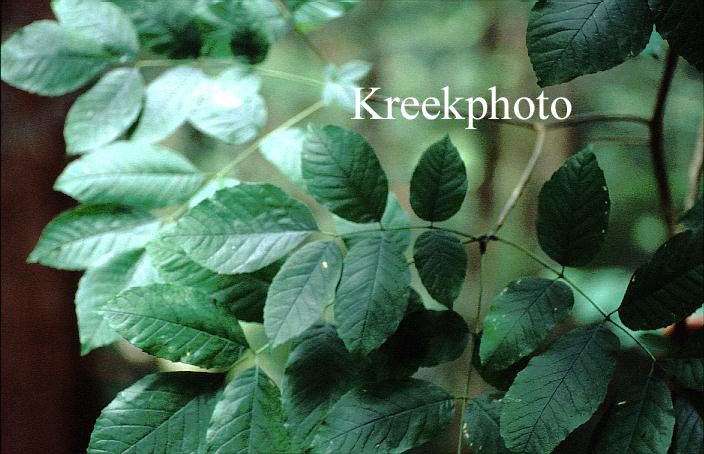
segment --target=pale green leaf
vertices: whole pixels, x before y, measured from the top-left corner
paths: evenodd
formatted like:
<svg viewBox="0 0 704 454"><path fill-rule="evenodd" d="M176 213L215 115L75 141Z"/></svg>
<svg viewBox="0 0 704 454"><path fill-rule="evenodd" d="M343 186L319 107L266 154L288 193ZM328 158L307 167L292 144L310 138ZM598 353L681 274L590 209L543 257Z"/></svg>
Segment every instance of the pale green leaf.
<svg viewBox="0 0 704 454"><path fill-rule="evenodd" d="M301 128L290 128L284 130L274 131L265 137L260 144L260 149L264 157L276 167L280 172L295 184L305 189L305 185L302 174L301 165L301 158L305 134Z"/></svg>
<svg viewBox="0 0 704 454"><path fill-rule="evenodd" d="M462 242L453 234L440 230L431 230L423 233L416 239L413 252L414 264L421 280L431 297L450 309L459 295L463 284L467 267L467 256Z"/></svg>
<svg viewBox="0 0 704 454"><path fill-rule="evenodd" d="M359 0L291 0L288 3L293 13L293 18L298 29L306 31L313 29L329 21L340 17L355 6Z"/></svg>
<svg viewBox="0 0 704 454"><path fill-rule="evenodd" d="M213 197L215 193L221 189L233 187L239 185L240 181L233 178L224 177L222 178L218 178L210 179L197 193L192 196L188 202L189 209L194 207L204 200Z"/></svg>
<svg viewBox="0 0 704 454"><path fill-rule="evenodd" d="M478 454L510 454L500 436L499 422L501 410L503 405L501 398L489 396L484 393L474 398L465 408L462 429L464 437L473 453Z"/></svg>
<svg viewBox="0 0 704 454"><path fill-rule="evenodd" d="M367 62L357 60L353 60L344 64L339 67L335 65L328 65L325 72L324 83L322 94L322 101L327 106L336 104L350 112L355 112L355 88L360 87L360 81L365 78L371 69L372 65Z"/></svg>

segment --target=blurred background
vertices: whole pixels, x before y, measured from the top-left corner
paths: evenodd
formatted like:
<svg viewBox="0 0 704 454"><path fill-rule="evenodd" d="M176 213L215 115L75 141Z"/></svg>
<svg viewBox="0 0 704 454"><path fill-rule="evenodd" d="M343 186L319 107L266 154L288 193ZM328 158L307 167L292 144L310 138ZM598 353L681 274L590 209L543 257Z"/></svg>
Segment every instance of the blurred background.
<svg viewBox="0 0 704 454"><path fill-rule="evenodd" d="M52 183L67 163L62 134L64 117L76 94L57 98L37 97L2 84L2 453L59 454L84 452L94 420L115 393L161 365L122 343L80 357L73 300L79 274L24 263L44 226L59 212L75 204L67 197L52 191ZM365 86L381 87L381 95L422 98L439 95L441 87L449 86L456 97L489 96L488 88L494 85L501 96L534 98L540 93L525 48L525 30L531 1L480 1L363 0L347 15L311 33L310 38L329 62L340 64L357 58L374 64ZM648 128L635 124L602 124L550 131L537 170L501 234L539 254L534 229L537 193L541 185L568 156L591 143L605 173L613 201L608 242L590 268L570 274L603 308L610 310L618 306L633 269L645 260L667 237L667 230L661 219L647 142ZM401 205L410 213L407 184L418 157L427 146L449 133L467 165L470 189L461 213L447 226L478 234L489 230L519 177L533 148L533 131L481 121L478 131L466 131L464 121L357 121L340 108L331 107L314 114L309 121L337 124L355 129L368 139L378 154ZM652 51L607 72L590 75L544 91L549 98L566 95L572 102L574 115L592 113L651 115L662 71L665 44L656 43ZM671 188L678 213L683 209L688 188L688 169L702 123L703 88L700 74L680 59L666 110L666 155ZM262 77L262 93L268 102L268 131L319 99L318 88L291 81ZM485 302L516 277L543 273L529 259L500 244L491 244L484 263ZM185 126L167 141L206 171L218 170L245 147L223 145ZM293 33L273 46L264 67L322 80L326 65ZM2 2L2 40L34 20L52 18L48 0L6 0ZM297 189L258 153L244 160L232 175L242 180L271 182L285 187L291 194L317 207L314 201ZM469 360L466 356L454 362L418 373L461 396ZM471 321L478 296L478 250L470 248L470 274L455 309ZM575 305L574 322L587 323L598 315L579 299ZM435 445L417 452L444 452L457 436L450 431ZM472 395L490 388L477 377L472 383ZM142 74L151 79L160 71L145 68ZM319 218L332 225L319 208Z"/></svg>

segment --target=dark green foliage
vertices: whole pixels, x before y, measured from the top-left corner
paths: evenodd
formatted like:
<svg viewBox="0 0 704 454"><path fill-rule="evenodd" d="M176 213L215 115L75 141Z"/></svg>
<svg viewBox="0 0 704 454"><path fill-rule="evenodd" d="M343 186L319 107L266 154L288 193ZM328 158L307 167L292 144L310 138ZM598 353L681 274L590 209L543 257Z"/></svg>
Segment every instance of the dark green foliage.
<svg viewBox="0 0 704 454"><path fill-rule="evenodd" d="M455 235L442 231L426 231L418 237L414 245L414 264L425 287L431 296L450 309L460 293L466 272L467 264L467 256L463 244Z"/></svg>
<svg viewBox="0 0 704 454"><path fill-rule="evenodd" d="M648 0L654 18L656 29L661 36L667 40L672 49L700 71L704 71L704 41L701 34L701 30L704 25L704 6L702 2L683 0Z"/></svg>
<svg viewBox="0 0 704 454"><path fill-rule="evenodd" d="M471 403L464 409L464 423L462 428L463 434L472 450L478 454L510 454L499 434L499 425L500 415L503 403L500 396L491 396L483 394L473 399Z"/></svg>

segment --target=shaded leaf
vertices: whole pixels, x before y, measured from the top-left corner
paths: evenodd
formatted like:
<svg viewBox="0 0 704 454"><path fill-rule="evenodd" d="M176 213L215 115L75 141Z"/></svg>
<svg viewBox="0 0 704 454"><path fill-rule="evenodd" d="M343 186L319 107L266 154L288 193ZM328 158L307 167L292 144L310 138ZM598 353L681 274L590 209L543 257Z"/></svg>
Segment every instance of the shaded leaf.
<svg viewBox="0 0 704 454"><path fill-rule="evenodd" d="M413 172L410 184L410 202L414 211L421 219L433 222L446 220L453 216L460 208L465 197L468 185L465 166L456 148L447 134L443 139L433 144L426 149Z"/></svg>
<svg viewBox="0 0 704 454"><path fill-rule="evenodd" d="M684 398L680 396L676 400L674 409L676 421L675 436L673 442L673 454L700 454L704 448L704 424L702 418L692 404Z"/></svg>
<svg viewBox="0 0 704 454"><path fill-rule="evenodd" d="M675 379L678 384L686 388L699 391L704 393L704 334L701 330L688 336L685 344L675 348L664 357L658 360L659 365L667 374Z"/></svg>
<svg viewBox="0 0 704 454"><path fill-rule="evenodd" d="M452 308L454 302L460 294L465 277L467 266L467 256L462 242L453 234L440 230L431 230L423 233L416 240L414 246L414 263L421 280L431 297L447 307Z"/></svg>
<svg viewBox="0 0 704 454"><path fill-rule="evenodd" d="M472 356L471 363L475 370L485 382L501 391L508 391L518 373L525 368L528 363L528 357L523 358L511 366L505 369L495 370L488 366L482 365L480 357L481 345L481 333L479 334L473 334L473 338L474 346L472 350Z"/></svg>
<svg viewBox="0 0 704 454"><path fill-rule="evenodd" d="M652 11L656 29L663 38L667 40L672 49L700 71L704 71L704 53L702 46L701 30L704 25L704 6L701 2L684 0L647 0Z"/></svg>
<svg viewBox="0 0 704 454"><path fill-rule="evenodd" d="M302 172L309 192L322 204L339 216L356 223L363 223L380 221L385 209L388 191L388 182L385 174L374 151L364 138L354 131L331 125L323 126L310 125L303 145Z"/></svg>
<svg viewBox="0 0 704 454"><path fill-rule="evenodd" d="M464 411L464 422L462 428L464 437L475 454L510 454L499 434L499 420L502 407L502 399L483 394L474 398L467 406Z"/></svg>
<svg viewBox="0 0 704 454"><path fill-rule="evenodd" d="M589 146L566 161L543 186L539 194L538 215L536 227L540 246L548 255L563 266L583 266L592 260L603 244L608 225L610 206L609 194L603 172L599 166L596 157Z"/></svg>
<svg viewBox="0 0 704 454"><path fill-rule="evenodd" d="M688 229L693 230L699 229L703 228L704 224L704 197L700 196L692 207L686 212L682 216L679 220L679 223Z"/></svg>

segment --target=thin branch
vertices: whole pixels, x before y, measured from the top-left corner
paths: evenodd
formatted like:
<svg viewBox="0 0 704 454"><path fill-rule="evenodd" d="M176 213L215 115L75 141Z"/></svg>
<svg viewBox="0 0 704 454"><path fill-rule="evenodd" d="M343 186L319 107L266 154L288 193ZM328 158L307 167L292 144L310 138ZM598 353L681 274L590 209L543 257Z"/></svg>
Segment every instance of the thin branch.
<svg viewBox="0 0 704 454"><path fill-rule="evenodd" d="M316 45L311 41L309 37L298 28L292 13L286 4L281 0L274 0L274 4L297 36L321 61L328 63L327 59Z"/></svg>
<svg viewBox="0 0 704 454"><path fill-rule="evenodd" d="M698 196L701 183L704 164L704 123L700 128L696 145L692 157L689 168L688 175L689 184L687 198L685 202L685 208L689 209L695 205Z"/></svg>
<svg viewBox="0 0 704 454"><path fill-rule="evenodd" d="M522 194L533 172L544 147L546 131L542 126L536 126L536 138L533 151L519 180L499 215L493 230L488 236L492 236L497 233L503 225L506 219L515 206L518 200Z"/></svg>
<svg viewBox="0 0 704 454"><path fill-rule="evenodd" d="M650 130L650 145L651 159L658 189L659 202L662 215L670 235L674 234L675 220L671 191L669 185L666 165L664 143L664 115L666 107L667 99L671 86L675 71L678 57L676 53L669 49L666 59L665 67L657 96L653 115L649 124Z"/></svg>

